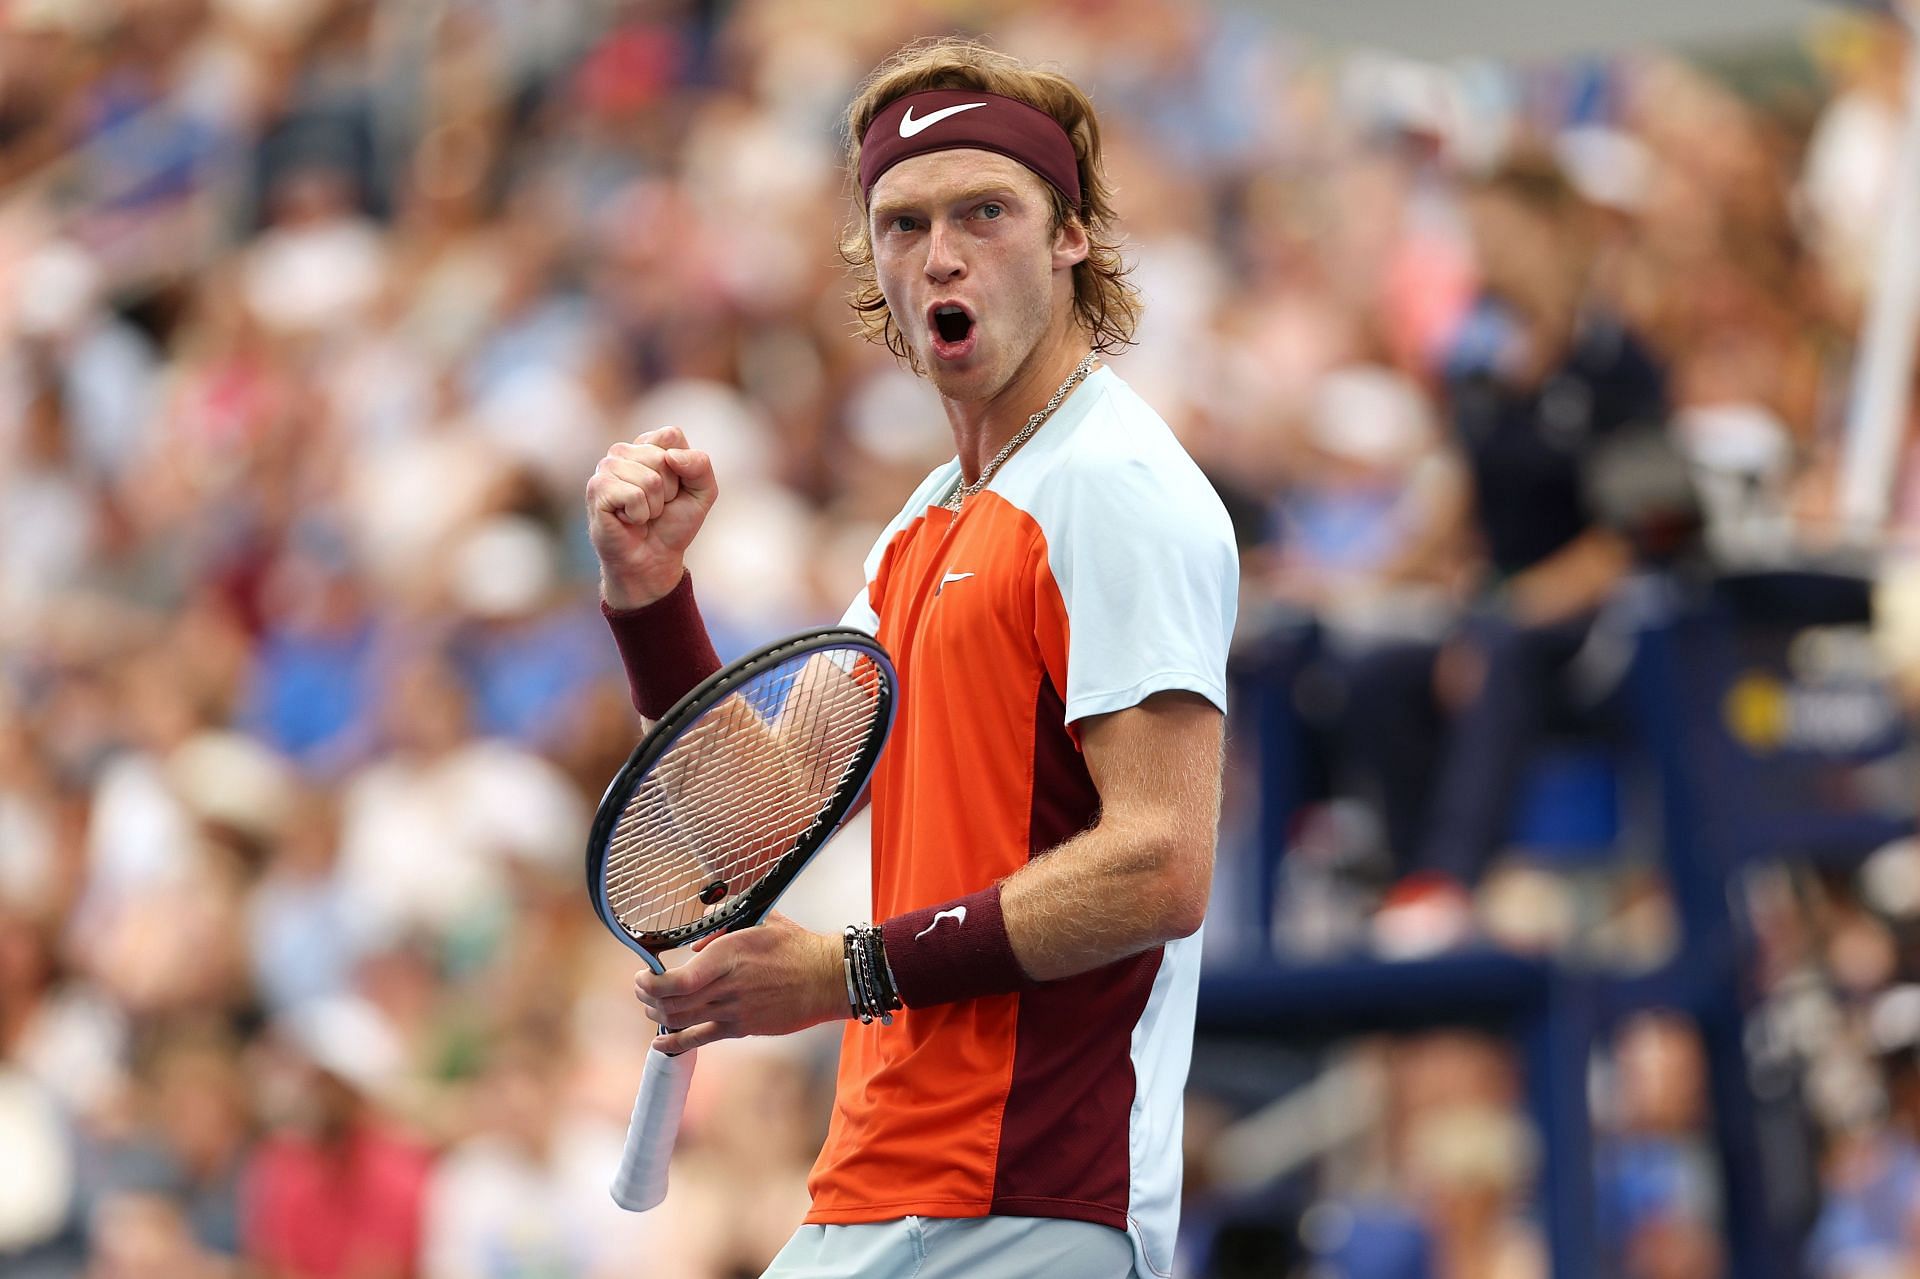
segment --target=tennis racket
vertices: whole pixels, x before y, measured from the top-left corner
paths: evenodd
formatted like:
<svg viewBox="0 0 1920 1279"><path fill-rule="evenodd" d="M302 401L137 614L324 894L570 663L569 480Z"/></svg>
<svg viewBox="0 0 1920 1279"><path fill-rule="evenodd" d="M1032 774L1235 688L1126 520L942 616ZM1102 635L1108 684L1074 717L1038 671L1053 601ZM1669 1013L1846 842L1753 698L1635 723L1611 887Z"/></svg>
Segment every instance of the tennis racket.
<svg viewBox="0 0 1920 1279"><path fill-rule="evenodd" d="M594 908L603 923L656 972L665 972L660 954L710 935L758 924L802 868L854 809L884 746L894 716L896 677L888 654L871 636L844 628L805 632L750 654L704 680L653 726L610 785L597 810L587 849L587 880ZM649 1050L611 1197L629 1211L646 1211L664 1199L670 1157L697 1054L697 1049L674 1055Z"/></svg>

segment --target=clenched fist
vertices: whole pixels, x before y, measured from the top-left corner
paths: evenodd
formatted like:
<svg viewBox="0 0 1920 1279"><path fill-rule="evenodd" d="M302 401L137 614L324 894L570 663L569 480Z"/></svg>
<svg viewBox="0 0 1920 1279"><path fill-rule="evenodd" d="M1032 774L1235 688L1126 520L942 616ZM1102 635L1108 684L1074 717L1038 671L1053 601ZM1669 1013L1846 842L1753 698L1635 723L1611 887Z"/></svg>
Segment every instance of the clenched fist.
<svg viewBox="0 0 1920 1279"><path fill-rule="evenodd" d="M590 536L601 566L602 588L607 604L616 609L638 608L663 597L677 586L684 571L684 554L716 499L718 490L709 455L692 449L680 428L670 427L640 434L632 443L614 443L597 466L585 492Z"/></svg>

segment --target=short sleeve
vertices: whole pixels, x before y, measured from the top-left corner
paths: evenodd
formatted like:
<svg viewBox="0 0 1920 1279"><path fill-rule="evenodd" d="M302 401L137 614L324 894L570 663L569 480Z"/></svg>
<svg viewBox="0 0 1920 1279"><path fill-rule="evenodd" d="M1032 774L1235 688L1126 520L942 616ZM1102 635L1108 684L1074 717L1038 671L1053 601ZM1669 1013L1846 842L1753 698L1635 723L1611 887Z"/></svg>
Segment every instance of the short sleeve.
<svg viewBox="0 0 1920 1279"><path fill-rule="evenodd" d="M1136 457L1078 470L1072 485L1042 522L1046 579L1036 611L1037 644L1055 681L1064 637L1064 699L1066 722L1132 707L1158 691L1192 691L1226 710L1226 656L1238 606L1238 555L1227 512L1205 479L1185 458L1171 473Z"/></svg>
<svg viewBox="0 0 1920 1279"><path fill-rule="evenodd" d="M863 632L868 635L878 635L879 617L871 599L872 580L870 576L868 585L863 587L842 615L838 626Z"/></svg>

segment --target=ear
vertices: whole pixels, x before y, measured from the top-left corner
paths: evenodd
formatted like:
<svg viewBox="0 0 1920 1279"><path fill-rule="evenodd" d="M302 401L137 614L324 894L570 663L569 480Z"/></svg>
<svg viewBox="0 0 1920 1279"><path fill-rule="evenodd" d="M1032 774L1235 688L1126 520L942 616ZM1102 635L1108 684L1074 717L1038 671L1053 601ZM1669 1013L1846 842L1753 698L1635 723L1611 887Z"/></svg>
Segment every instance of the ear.
<svg viewBox="0 0 1920 1279"><path fill-rule="evenodd" d="M1051 254L1053 271L1066 270L1085 260L1091 251L1087 231L1077 218L1071 218L1055 232Z"/></svg>

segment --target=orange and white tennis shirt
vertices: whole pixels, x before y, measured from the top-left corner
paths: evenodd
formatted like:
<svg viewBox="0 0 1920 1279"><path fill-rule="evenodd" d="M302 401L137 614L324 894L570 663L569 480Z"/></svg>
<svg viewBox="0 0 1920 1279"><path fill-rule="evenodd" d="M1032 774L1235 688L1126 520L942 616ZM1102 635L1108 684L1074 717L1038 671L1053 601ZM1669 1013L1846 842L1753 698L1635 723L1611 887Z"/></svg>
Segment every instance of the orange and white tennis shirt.
<svg viewBox="0 0 1920 1279"><path fill-rule="evenodd" d="M983 890L1096 821L1099 800L1078 746L1078 721L1134 706L1157 691L1191 690L1225 709L1225 659L1236 612L1238 560L1228 518L1214 491L1162 420L1110 369L1091 374L958 516L937 505L961 479L957 459L933 471L882 535L866 565L867 584L843 621L876 635L893 655L903 688L895 731L873 780L873 919L880 920ZM902 1010L891 1027L847 1025L829 1137L811 1175L812 1223L874 1222L904 1217L1057 1216L1129 1229L1140 1259L1158 1274L1170 1269L1180 1185L1182 1094L1189 1065L1201 937L1197 934L1092 972L1015 993Z"/></svg>

